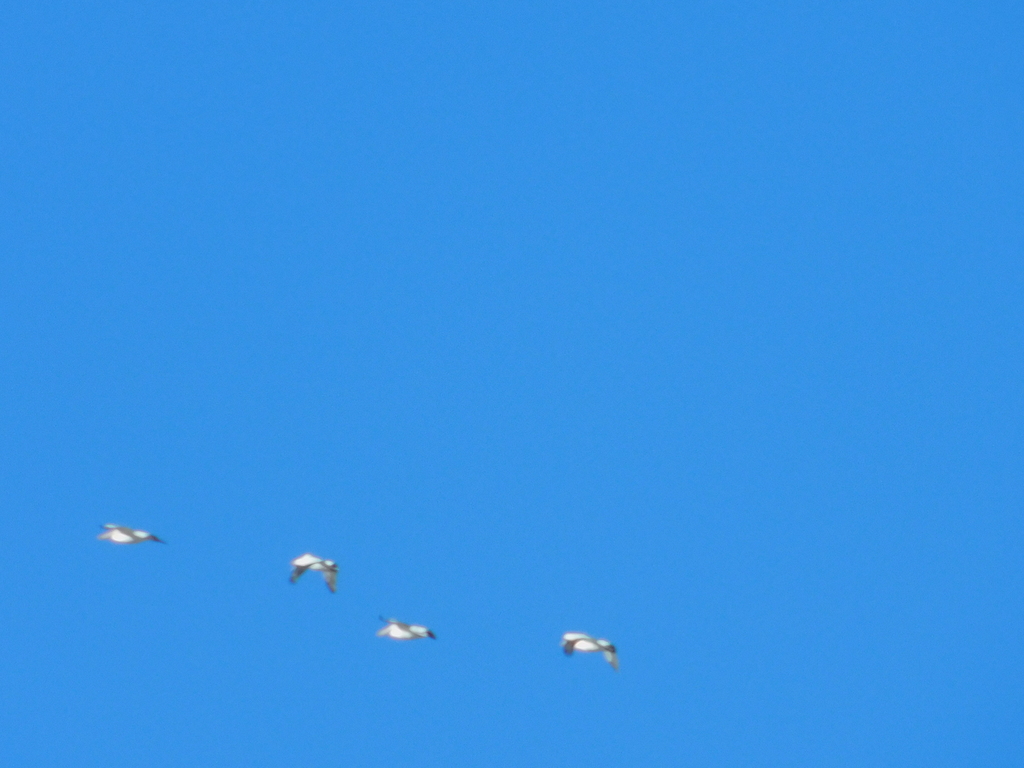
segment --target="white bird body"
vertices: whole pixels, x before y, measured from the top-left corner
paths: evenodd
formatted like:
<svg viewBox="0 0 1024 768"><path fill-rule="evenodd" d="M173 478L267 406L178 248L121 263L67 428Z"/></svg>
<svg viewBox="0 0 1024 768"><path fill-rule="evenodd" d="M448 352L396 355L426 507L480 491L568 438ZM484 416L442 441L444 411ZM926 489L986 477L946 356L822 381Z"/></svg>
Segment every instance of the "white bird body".
<svg viewBox="0 0 1024 768"><path fill-rule="evenodd" d="M587 653L596 652L602 652L606 661L617 671L619 667L616 648L611 642L606 639L596 638L582 632L567 632L562 636L561 645L565 654L570 656L576 651Z"/></svg>
<svg viewBox="0 0 1024 768"><path fill-rule="evenodd" d="M336 591L336 582L339 569L335 561L318 557L310 553L306 553L292 560L291 564L294 568L289 580L294 584L307 569L322 572L326 585L332 593Z"/></svg>
<svg viewBox="0 0 1024 768"><path fill-rule="evenodd" d="M166 543L161 540L152 534L146 531L133 529L129 527L108 523L103 526L106 530L97 536L97 539L103 540L107 540L114 544L122 545L127 544L136 544L145 541L154 541L160 543Z"/></svg>
<svg viewBox="0 0 1024 768"><path fill-rule="evenodd" d="M412 640L426 638L436 639L436 637L430 629L422 625L408 624L392 619L384 619L381 616L381 620L386 622L386 626L380 629L376 634L380 637L389 637L396 640Z"/></svg>

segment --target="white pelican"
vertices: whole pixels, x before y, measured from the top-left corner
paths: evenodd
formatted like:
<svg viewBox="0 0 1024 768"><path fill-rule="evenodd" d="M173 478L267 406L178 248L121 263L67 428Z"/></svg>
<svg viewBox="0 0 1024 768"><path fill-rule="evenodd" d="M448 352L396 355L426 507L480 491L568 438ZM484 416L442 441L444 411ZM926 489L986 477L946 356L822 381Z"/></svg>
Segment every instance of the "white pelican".
<svg viewBox="0 0 1024 768"><path fill-rule="evenodd" d="M381 621L386 622L386 626L377 631L377 636L382 637L386 636L396 640L411 640L425 638L437 639L432 631L425 626L414 624L407 624L394 619L386 619L380 617Z"/></svg>
<svg viewBox="0 0 1024 768"><path fill-rule="evenodd" d="M613 669L618 670L619 666L616 649L614 645L606 639L600 639L581 632L567 632L562 636L561 645L566 655L570 656L576 651L588 653L601 651L606 661L611 665Z"/></svg>
<svg viewBox="0 0 1024 768"><path fill-rule="evenodd" d="M306 570L312 570L322 572L325 583L332 593L336 592L336 581L339 568L335 561L321 558L310 553L306 553L292 560L291 565L295 567L290 577L290 582L295 583Z"/></svg>
<svg viewBox="0 0 1024 768"><path fill-rule="evenodd" d="M112 543L121 545L126 544L136 544L145 541L154 541L160 543L165 543L154 535L148 532L108 523L103 526L106 530L97 536L97 539L110 541Z"/></svg>

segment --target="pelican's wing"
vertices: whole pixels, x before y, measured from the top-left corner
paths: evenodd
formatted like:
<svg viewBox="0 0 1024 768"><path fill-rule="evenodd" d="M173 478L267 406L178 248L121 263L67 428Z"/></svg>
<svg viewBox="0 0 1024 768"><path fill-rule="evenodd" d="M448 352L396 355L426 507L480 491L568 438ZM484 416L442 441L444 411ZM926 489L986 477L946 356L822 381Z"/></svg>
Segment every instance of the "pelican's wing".
<svg viewBox="0 0 1024 768"><path fill-rule="evenodd" d="M327 586L333 594L336 592L337 570L327 570L322 573Z"/></svg>
<svg viewBox="0 0 1024 768"><path fill-rule="evenodd" d="M616 652L613 650L605 650L603 653L605 659L617 672L619 669L619 664Z"/></svg>
<svg viewBox="0 0 1024 768"><path fill-rule="evenodd" d="M376 635L379 637L389 636L391 628L391 623L386 624L386 625L376 632Z"/></svg>
<svg viewBox="0 0 1024 768"><path fill-rule="evenodd" d="M292 572L290 578L290 582L294 584L308 568L308 566L296 566Z"/></svg>
<svg viewBox="0 0 1024 768"><path fill-rule="evenodd" d="M571 656L574 650L577 639L563 639L562 644L563 650L566 656Z"/></svg>
<svg viewBox="0 0 1024 768"><path fill-rule="evenodd" d="M113 530L109 529L102 532L104 533L99 534L96 538L100 540L110 540L113 534Z"/></svg>

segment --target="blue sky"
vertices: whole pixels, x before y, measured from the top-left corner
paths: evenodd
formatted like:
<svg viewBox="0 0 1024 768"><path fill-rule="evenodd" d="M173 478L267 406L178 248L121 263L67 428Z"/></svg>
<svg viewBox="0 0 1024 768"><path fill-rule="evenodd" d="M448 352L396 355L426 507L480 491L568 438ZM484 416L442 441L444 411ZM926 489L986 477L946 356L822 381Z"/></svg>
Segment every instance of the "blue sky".
<svg viewBox="0 0 1024 768"><path fill-rule="evenodd" d="M1022 646L1022 158L1023 10L1013 3L434 3L25 3L0 6L0 506L5 520L0 587L0 760L7 766L370 766L784 766L1018 766L1024 758ZM616 675L598 656L563 657L557 639L566 629L593 632L618 644L623 669ZM340 561L339 593L332 596L314 574L290 586L288 560L308 550ZM375 638L378 613L432 626L438 640L401 644ZM150 529L170 544L114 547L93 539L106 521Z"/></svg>

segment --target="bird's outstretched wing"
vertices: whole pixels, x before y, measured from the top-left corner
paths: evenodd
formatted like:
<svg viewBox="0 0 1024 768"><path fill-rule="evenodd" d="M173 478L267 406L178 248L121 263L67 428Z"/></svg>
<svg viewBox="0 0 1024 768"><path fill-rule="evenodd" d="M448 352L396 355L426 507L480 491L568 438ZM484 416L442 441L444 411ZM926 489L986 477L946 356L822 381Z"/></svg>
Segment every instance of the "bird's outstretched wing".
<svg viewBox="0 0 1024 768"><path fill-rule="evenodd" d="M578 641L579 640L574 639L570 640L564 640L562 645L565 655L570 656L573 654L575 646Z"/></svg>
<svg viewBox="0 0 1024 768"><path fill-rule="evenodd" d="M296 566L292 572L290 578L290 582L294 584L302 575L307 569L308 571L308 566Z"/></svg>
<svg viewBox="0 0 1024 768"><path fill-rule="evenodd" d="M605 660L611 665L614 670L619 671L619 664L617 654L614 650L605 650L603 653Z"/></svg>
<svg viewBox="0 0 1024 768"><path fill-rule="evenodd" d="M336 593L336 585L338 572L335 570L327 570L322 573L327 586L332 593Z"/></svg>

